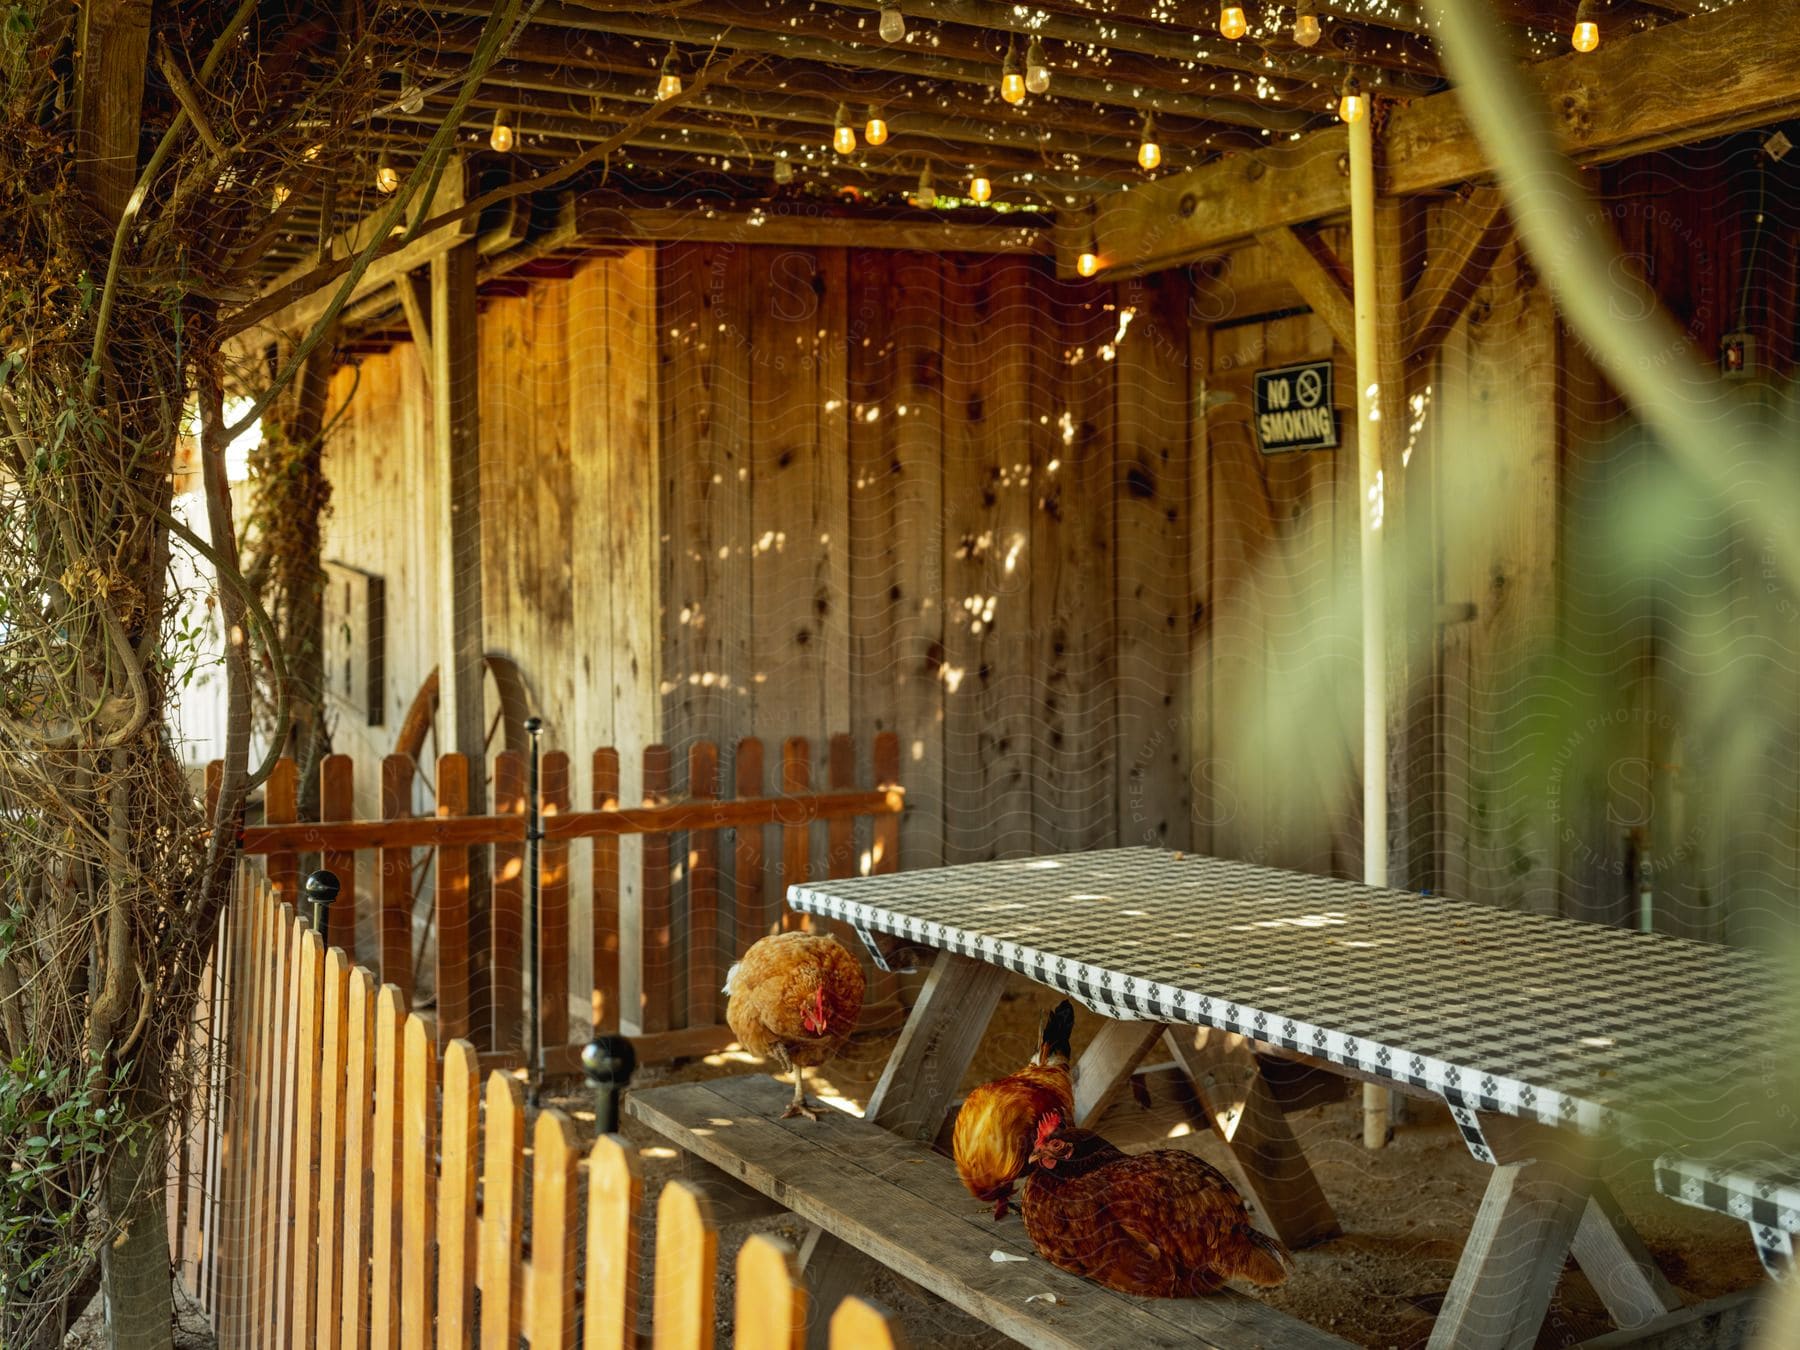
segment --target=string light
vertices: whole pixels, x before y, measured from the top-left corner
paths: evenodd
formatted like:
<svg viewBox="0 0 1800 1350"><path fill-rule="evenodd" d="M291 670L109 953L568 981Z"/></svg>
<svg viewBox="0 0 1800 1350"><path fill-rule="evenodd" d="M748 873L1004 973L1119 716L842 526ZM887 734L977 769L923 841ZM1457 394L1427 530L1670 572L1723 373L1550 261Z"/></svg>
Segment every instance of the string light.
<svg viewBox="0 0 1800 1350"><path fill-rule="evenodd" d="M1025 86L1031 94L1045 94L1051 84L1051 70L1040 35L1033 35L1029 43L1026 57Z"/></svg>
<svg viewBox="0 0 1800 1350"><path fill-rule="evenodd" d="M1232 3L1223 3L1220 10L1219 29L1221 36L1229 40L1238 40L1245 36L1249 29L1243 5Z"/></svg>
<svg viewBox="0 0 1800 1350"><path fill-rule="evenodd" d="M290 194L290 190L287 186L278 183L273 186L271 193L271 200L273 209L278 210L284 205Z"/></svg>
<svg viewBox="0 0 1800 1350"><path fill-rule="evenodd" d="M1145 171L1151 171L1157 168L1162 160L1161 148L1155 138L1155 133L1153 115L1147 115L1145 121L1137 158L1140 165Z"/></svg>
<svg viewBox="0 0 1800 1350"><path fill-rule="evenodd" d="M1341 88L1339 115L1344 122L1351 123L1361 120L1367 113L1367 99L1363 92L1361 82L1355 72L1347 74Z"/></svg>
<svg viewBox="0 0 1800 1350"><path fill-rule="evenodd" d="M793 163L785 157L781 157L774 160L773 174L774 180L777 184L784 185L791 183L796 175Z"/></svg>
<svg viewBox="0 0 1800 1350"><path fill-rule="evenodd" d="M1322 28L1316 13L1316 0L1297 0L1293 36L1296 43L1304 47L1312 47L1320 41L1322 34Z"/></svg>
<svg viewBox="0 0 1800 1350"><path fill-rule="evenodd" d="M1584 54L1594 51L1600 43L1600 33L1595 14L1598 7L1593 0L1580 0L1570 42L1576 51Z"/></svg>
<svg viewBox="0 0 1800 1350"><path fill-rule="evenodd" d="M882 0L878 29L880 37L885 41L891 43L900 41L906 34L905 24L898 0Z"/></svg>
<svg viewBox="0 0 1800 1350"><path fill-rule="evenodd" d="M832 146L839 155L850 155L856 148L856 137L847 105L840 103L837 108Z"/></svg>
<svg viewBox="0 0 1800 1350"><path fill-rule="evenodd" d="M930 208L935 206L937 199L929 161L922 168L917 188L913 200L914 205L923 208Z"/></svg>
<svg viewBox="0 0 1800 1350"><path fill-rule="evenodd" d="M870 146L880 146L888 140L888 125L877 109L869 108L864 130L865 139Z"/></svg>
<svg viewBox="0 0 1800 1350"><path fill-rule="evenodd" d="M374 177L375 186L382 194L393 194L397 189L400 181L398 173L384 152L378 159ZM285 196L286 189L280 189Z"/></svg>
<svg viewBox="0 0 1800 1350"><path fill-rule="evenodd" d="M514 129L506 120L504 112L496 112L489 139L490 146L495 152L505 153L513 148L515 137Z"/></svg>
<svg viewBox="0 0 1800 1350"><path fill-rule="evenodd" d="M977 203L986 203L992 198L992 184L984 169L977 169L970 181L969 192L970 198Z"/></svg>
<svg viewBox="0 0 1800 1350"><path fill-rule="evenodd" d="M656 101L666 101L681 95L683 88L683 83L679 68L679 52L672 41L663 62L656 91Z"/></svg>
<svg viewBox="0 0 1800 1350"><path fill-rule="evenodd" d="M1027 88L1015 37L1010 38L1004 62L1000 90L1002 98L1007 102L1015 105L1021 103L1026 96Z"/></svg>

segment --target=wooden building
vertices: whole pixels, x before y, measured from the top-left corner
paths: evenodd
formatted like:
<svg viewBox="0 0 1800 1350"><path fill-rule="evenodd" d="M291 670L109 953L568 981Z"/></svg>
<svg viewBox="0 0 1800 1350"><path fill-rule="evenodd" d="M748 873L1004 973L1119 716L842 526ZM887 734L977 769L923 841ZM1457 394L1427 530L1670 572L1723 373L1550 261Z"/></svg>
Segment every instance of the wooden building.
<svg viewBox="0 0 1800 1350"><path fill-rule="evenodd" d="M1380 315L1388 388L1382 507L1390 540L1389 855L1399 885L1632 924L1651 886L1658 928L1741 940L1796 871L1790 848L1748 881L1717 852L1654 620L1589 584L1596 482L1632 472L1627 412L1524 249L1419 15L1403 6L1336 5L1322 46L1296 47L1285 7L1266 6L1247 45L1194 47L1160 5L1113 4L1104 53L1080 45L1096 20L1085 3L1046 4L1041 29L1057 66L1037 124L990 93L1018 13L1002 5L902 5L938 50L877 39L874 3L785 8L710 0L669 18L610 3L542 7L480 87L461 159L416 220L448 220L375 259L347 312L331 387L328 644L346 672L335 703L334 748L373 765L435 667L450 668L461 747L537 712L578 768L594 745L621 746L629 801L643 745L721 744L742 738L809 738L819 768L831 733L901 737L904 867L1144 842L1353 877L1362 874L1357 375L1340 79L1359 70L1378 98ZM1559 5L1498 4L1527 46L1528 72L1638 273L1709 362L1726 335L1750 332L1765 383L1793 371L1799 285L1795 163L1769 147L1800 101L1793 63L1756 37L1796 18L1790 0L1617 5L1599 51L1569 52ZM1593 727L1535 744L1541 654L1571 625L1599 640L1614 696ZM1256 372L1327 362L1338 446L1273 454L1258 447ZM396 76L427 86L420 125L389 108L379 143L414 154L473 49L475 26L447 21ZM270 289L267 340L306 328L324 301L295 287L312 265L298 241ZM898 202L923 167L960 199L966 174L990 175L1005 210ZM457 206L600 147L591 169L469 218ZM526 693L473 700L473 653L510 659ZM370 580L380 580L379 691L363 687ZM659 104L647 85L671 40L689 91ZM1145 110L1158 111L1165 172L1136 167ZM865 139L853 156L822 147L846 100ZM866 144L865 103L892 121L881 150ZM518 122L510 154L489 149L493 122Z"/></svg>

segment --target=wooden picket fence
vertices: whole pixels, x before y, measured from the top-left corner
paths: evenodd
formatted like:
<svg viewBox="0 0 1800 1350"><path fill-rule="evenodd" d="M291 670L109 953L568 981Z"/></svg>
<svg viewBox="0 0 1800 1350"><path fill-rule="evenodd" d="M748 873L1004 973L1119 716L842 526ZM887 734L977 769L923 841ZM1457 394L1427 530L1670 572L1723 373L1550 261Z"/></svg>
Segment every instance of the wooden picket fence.
<svg viewBox="0 0 1800 1350"><path fill-rule="evenodd" d="M187 1049L213 1069L170 1156L170 1241L179 1276L211 1318L222 1347L320 1347L324 1350L421 1350L432 1346L496 1350L625 1347L648 1343L677 1350L705 1350L713 1344L718 1233L703 1192L677 1179L657 1197L651 1335L640 1337L639 1233L644 1188L635 1147L616 1134L580 1146L572 1118L551 1108L528 1120L520 1080L506 1071L482 1075L474 1045L458 1038L439 1050L425 1021L408 1011L406 995L322 940L261 877L247 870L219 943ZM808 1308L791 1248L759 1236L747 1242L736 1264L736 1344L741 1347L801 1347ZM848 1299L829 1324L833 1347L880 1347L896 1343L880 1310Z"/></svg>
<svg viewBox="0 0 1800 1350"><path fill-rule="evenodd" d="M546 1072L574 1071L579 1047L570 1044L570 898L574 843L590 842L592 929L591 1023L597 1032L633 1025L640 1062L706 1053L727 1044L720 990L724 968L758 937L795 918L775 897L812 874L815 824L824 827L824 870L832 878L898 869L901 755L895 734L880 733L871 743L872 786L857 789L856 746L847 734L829 739L824 790L813 790L811 746L801 737L782 743L778 794L765 796L764 746L756 738L739 741L731 758L735 796L721 796L719 746L699 741L688 752L685 797L673 798L670 748L655 744L642 751L643 804L620 805L620 751L607 747L592 754L590 809L572 809L568 754L544 754L539 778L546 833L541 852L539 1040ZM470 764L463 755L446 754L435 765L436 816L414 817L412 799L416 768L410 756L389 755L380 766L380 819L355 820L356 770L348 756L329 756L320 767L320 823L298 823L298 771L283 759L265 788L264 822L243 831L243 852L263 856L280 901L301 904L299 858L314 853L344 887L330 911L328 940L413 999L415 851L434 851L434 1030L439 1046L464 1037L501 1064L522 1042L527 764L522 753L507 751L494 758L492 815L468 815ZM629 835L642 837L635 902L627 902L620 842ZM374 854L374 896L356 893L357 854ZM373 906L373 951L357 948L357 906ZM766 863L769 833L779 835L779 862ZM722 853L729 861L730 887L720 885ZM635 991L635 1009L621 1007L624 991Z"/></svg>

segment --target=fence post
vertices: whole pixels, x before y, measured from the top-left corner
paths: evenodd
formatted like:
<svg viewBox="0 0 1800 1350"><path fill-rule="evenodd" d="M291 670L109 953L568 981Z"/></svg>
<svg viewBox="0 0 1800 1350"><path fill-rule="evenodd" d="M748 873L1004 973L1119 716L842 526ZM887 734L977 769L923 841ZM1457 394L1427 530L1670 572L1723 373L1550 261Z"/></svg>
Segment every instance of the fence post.
<svg viewBox="0 0 1800 1350"><path fill-rule="evenodd" d="M711 1350L714 1332L717 1253L717 1229L704 1194L684 1180L676 1179L666 1183L659 1197L654 1278L654 1321L658 1350Z"/></svg>
<svg viewBox="0 0 1800 1350"><path fill-rule="evenodd" d="M734 1345L737 1350L799 1350L805 1343L807 1296L800 1276L796 1254L790 1245L766 1234L756 1234L747 1239L738 1255L734 1324Z"/></svg>
<svg viewBox="0 0 1800 1350"><path fill-rule="evenodd" d="M668 834L645 834L642 839L639 940L638 952L640 1003L637 1022L645 1033L669 1030L672 1012L672 932L670 908L670 851ZM642 782L645 805L666 803L671 786L670 749L657 743L644 748Z"/></svg>
<svg viewBox="0 0 1800 1350"><path fill-rule="evenodd" d="M638 1292L638 1217L641 1206L643 1186L636 1147L615 1134L601 1134L590 1148L588 1163L588 1209L583 1350L630 1350L636 1343Z"/></svg>
<svg viewBox="0 0 1800 1350"><path fill-rule="evenodd" d="M469 848L460 844L438 847L435 883L435 982L437 1006L437 1043L442 1046L471 1032L470 959L470 875ZM436 799L438 815L448 819L468 814L470 760L459 752L441 755L436 766Z"/></svg>
<svg viewBox="0 0 1800 1350"><path fill-rule="evenodd" d="M715 828L689 829L687 856L688 938L687 1025L704 1026L716 1023L720 978L718 967L718 840ZM688 797L696 802L716 800L719 792L717 747L711 742L696 742L689 751Z"/></svg>
<svg viewBox="0 0 1800 1350"><path fill-rule="evenodd" d="M573 1343L575 1306L576 1174L578 1160L572 1123L561 1111L548 1109L539 1114L533 1130L532 1244L531 1275L527 1285L526 1333L533 1347L567 1347Z"/></svg>
<svg viewBox="0 0 1800 1350"><path fill-rule="evenodd" d="M803 921L800 915L785 904L785 893L790 886L807 881L810 875L810 818L803 817L797 821L785 823L782 828L782 867L776 901L780 929L785 931L800 927ZM810 748L805 738L794 737L783 742L782 775L782 793L789 795L804 795L810 788Z"/></svg>

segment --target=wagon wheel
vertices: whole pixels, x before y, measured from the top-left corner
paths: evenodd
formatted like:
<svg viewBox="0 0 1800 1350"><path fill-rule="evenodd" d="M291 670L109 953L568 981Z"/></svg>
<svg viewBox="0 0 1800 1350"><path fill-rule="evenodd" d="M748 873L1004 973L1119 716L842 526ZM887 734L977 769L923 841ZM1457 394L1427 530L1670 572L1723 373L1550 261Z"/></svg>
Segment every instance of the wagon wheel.
<svg viewBox="0 0 1800 1350"><path fill-rule="evenodd" d="M484 707L488 720L480 764L471 765L471 777L478 773L484 789L491 784L492 757L499 749L525 751L530 741L523 725L530 714L530 696L523 674L514 660L498 653L484 654ZM414 761L413 808L416 815L435 814L435 766L444 742L439 733L439 670L434 667L422 684L403 719L396 738L395 752L410 755ZM430 878L436 854L434 849L421 850L413 865L413 895L418 896ZM435 895L414 955L415 969L422 958L425 944L431 939L435 912Z"/></svg>

